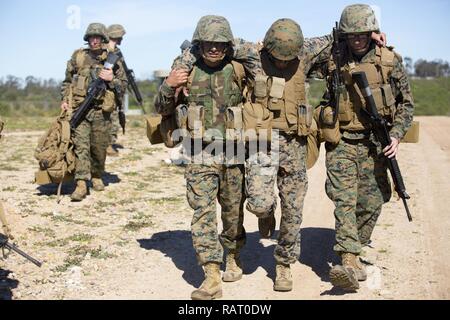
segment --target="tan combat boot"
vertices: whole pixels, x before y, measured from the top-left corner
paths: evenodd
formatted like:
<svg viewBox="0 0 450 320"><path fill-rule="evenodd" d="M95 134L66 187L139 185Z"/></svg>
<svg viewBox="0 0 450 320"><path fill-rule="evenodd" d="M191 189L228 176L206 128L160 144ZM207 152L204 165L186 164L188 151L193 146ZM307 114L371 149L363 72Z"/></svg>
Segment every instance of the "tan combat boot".
<svg viewBox="0 0 450 320"><path fill-rule="evenodd" d="M269 239L274 234L276 222L274 215L270 215L269 217L265 218L259 218L258 221L258 227L261 238Z"/></svg>
<svg viewBox="0 0 450 320"><path fill-rule="evenodd" d="M362 271L364 269L359 269L356 261L358 258L355 254L349 253L342 253L341 256L342 261L342 265L337 265L332 267L329 274L331 283L335 286L343 289L349 291L355 291L360 288L358 282L359 278L363 276Z"/></svg>
<svg viewBox="0 0 450 320"><path fill-rule="evenodd" d="M203 265L205 275L205 279L201 285L199 289L194 290L191 295L191 300L210 300L220 298L222 297L222 282L220 274L220 264L211 262L210 262Z"/></svg>
<svg viewBox="0 0 450 320"><path fill-rule="evenodd" d="M87 185L85 180L77 180L77 185L75 190L71 195L71 199L74 201L82 201L87 195Z"/></svg>
<svg viewBox="0 0 450 320"><path fill-rule="evenodd" d="M276 266L276 277L274 285L274 291L280 291L284 292L291 291L292 289L293 284L291 272L290 267L290 265L278 264Z"/></svg>
<svg viewBox="0 0 450 320"><path fill-rule="evenodd" d="M115 157L119 156L119 154L118 150L114 149L112 145L109 145L106 150L107 156L110 156Z"/></svg>
<svg viewBox="0 0 450 320"><path fill-rule="evenodd" d="M224 273L223 274L222 280L225 282L234 282L239 280L242 278L243 272L241 263L240 258L240 252L238 251L229 251L226 258L226 269Z"/></svg>
<svg viewBox="0 0 450 320"><path fill-rule="evenodd" d="M101 178L94 178L93 176L92 181L92 185L94 190L97 191L104 191L105 189L105 187Z"/></svg>

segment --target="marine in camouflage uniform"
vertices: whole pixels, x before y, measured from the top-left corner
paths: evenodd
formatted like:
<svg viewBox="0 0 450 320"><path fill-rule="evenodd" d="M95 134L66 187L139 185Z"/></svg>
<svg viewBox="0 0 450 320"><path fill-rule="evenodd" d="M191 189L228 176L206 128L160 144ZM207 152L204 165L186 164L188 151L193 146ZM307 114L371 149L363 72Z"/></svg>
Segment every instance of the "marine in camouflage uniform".
<svg viewBox="0 0 450 320"><path fill-rule="evenodd" d="M335 204L336 232L336 244L333 249L342 259L342 265L335 266L329 271L332 284L347 290L356 290L359 286L358 281L366 280L366 273L358 258L362 248L367 245L382 209L382 204L388 202L391 196L391 189L387 173L387 161L380 144L374 137L367 117L362 110L365 106L363 97L352 80L351 73L361 71L365 71L377 105L378 112L392 125L390 132L393 143L389 148L391 152L397 148L397 144L404 136L412 122L414 106L408 79L402 63L402 58L390 48L378 48L368 36L373 31L379 32L379 27L372 9L366 5L352 5L345 8L340 19L339 31L347 40L341 43L344 52L341 63L341 72L345 82L346 92L341 94L339 124L342 137L338 144L326 143L326 164L327 170L326 193ZM367 46L357 51L358 42L352 48L351 41L354 37L366 37ZM328 81L331 81L333 71L337 68L331 59L327 69ZM332 97L334 92L330 91Z"/></svg>
<svg viewBox="0 0 450 320"><path fill-rule="evenodd" d="M118 62L112 71L112 80L107 82L107 90L94 101L94 106L87 114L85 118L73 133L73 139L75 148L76 160L75 179L78 185L71 197L73 201L81 201L87 194L87 181L92 179L93 189L97 191L105 190L102 177L105 168L106 150L110 142L111 118L111 113L116 107L115 87L126 90L127 82L123 68ZM70 109L71 113L82 103L86 96L88 87L92 79L93 74L102 77L100 73L109 72L102 69L107 57L108 51L106 46L108 39L105 26L99 23L93 23L88 26L84 40L90 43L88 48L82 48L75 51L67 64L66 75L61 87L62 103L61 109Z"/></svg>
<svg viewBox="0 0 450 320"><path fill-rule="evenodd" d="M300 229L304 199L306 195L308 184L306 169L306 136L310 133L306 119L299 117L298 112L300 106L306 104L305 78L318 66L326 61L330 53L331 36L308 39L304 40L300 26L294 21L290 19L279 19L273 23L266 34L260 54L263 70L263 75L271 78L273 84L276 79L281 79L284 84L282 94L273 93L268 84L265 91L269 94L260 94L257 80L253 91L249 90L251 97L251 102L255 105L261 104L273 114L272 126L273 130L272 145L276 142L278 146L278 163L266 161L270 154L259 153L256 158L249 157L246 168L247 172L246 180L248 201L247 208L259 217L259 227L261 235L270 237L275 227L276 194L273 192L275 183L277 183L281 202L281 215L280 230L277 244L274 251L274 255L276 262L276 276L274 284L274 291L291 291L293 285L290 266L298 260L300 255ZM267 170L269 174L260 174L260 170Z"/></svg>
<svg viewBox="0 0 450 320"><path fill-rule="evenodd" d="M289 266L296 262L300 255L300 231L303 204L307 189L306 158L306 132L301 132L298 126L297 107L306 103L305 88L305 78L317 68L328 61L331 51L332 36L328 36L313 38L304 40L300 26L291 19L280 19L273 24L266 34L263 47L239 40L235 48L235 58L250 64L245 65L252 70L252 63L256 66L252 71L255 79L249 89L248 99L253 106L261 105L273 115L272 125L273 129L271 153L259 152L250 155L246 163L246 177L247 209L258 216L260 233L264 237L270 237L275 227L274 215L276 204L275 183L277 183L282 207L282 216L278 241L274 254L277 263L274 290L281 291L292 291L292 279ZM277 78L286 83L282 89L280 100L266 95L262 97L255 97L258 84L258 75L267 76L272 79ZM190 68L193 60L195 62L194 48L186 51L177 61L183 68ZM270 92L272 88L264 87L262 92ZM262 61L262 69L259 68L258 60Z"/></svg>
<svg viewBox="0 0 450 320"><path fill-rule="evenodd" d="M112 24L107 29L107 33L109 40L108 48L110 52L116 52L121 50L117 47L122 44L121 43L126 32L123 26L119 24ZM118 138L118 133L120 129L119 118L119 114L117 108L111 113L111 123L110 140L110 144L107 149L107 155L112 156L118 156L118 150L114 148ZM121 96L118 99L118 103L123 103L123 96L126 92L122 92Z"/></svg>
<svg viewBox="0 0 450 320"><path fill-rule="evenodd" d="M194 211L191 227L192 238L198 262L204 267L205 279L200 288L192 292L191 298L205 300L219 298L222 294L220 271L220 265L223 261L223 247L227 248L226 267L223 277L224 281L236 281L242 278L242 269L240 261L240 250L245 245L246 236L243 224L243 205L245 200L244 183L244 165L227 161L224 152L226 143L235 145L239 142L227 140L225 133L225 113L234 108L240 109L243 98L243 80L238 77L239 69L245 74L242 66L231 62L229 57L233 48L233 38L228 21L221 16L204 16L200 20L194 33L192 44L198 49L199 59L186 79L190 95L176 98L176 87L169 82L177 71L177 63L174 64L171 74L161 86L155 105L158 112L164 116L173 114L178 104L185 103L188 109L187 127L193 135L195 129L189 123L196 121L202 125L206 131L200 138L202 142L201 150L194 150L194 153L199 151L202 161L195 161L187 165L185 173L188 203ZM216 199L220 204L223 229L219 236L216 214ZM204 119L195 116L195 110L199 110L200 106L204 106ZM213 146L217 146L216 153L209 150Z"/></svg>

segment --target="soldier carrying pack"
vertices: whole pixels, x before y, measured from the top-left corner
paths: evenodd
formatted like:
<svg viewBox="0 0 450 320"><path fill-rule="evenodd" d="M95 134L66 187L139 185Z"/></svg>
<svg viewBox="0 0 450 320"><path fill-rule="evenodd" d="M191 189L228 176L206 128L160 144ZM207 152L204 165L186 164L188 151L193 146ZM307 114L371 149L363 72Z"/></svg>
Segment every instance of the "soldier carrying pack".
<svg viewBox="0 0 450 320"><path fill-rule="evenodd" d="M58 203L61 190L62 182L72 181L75 168L75 159L74 146L71 137L71 131L69 118L65 111L61 113L61 114L51 126L47 132L40 138L34 155L39 164L39 169L35 175L35 182L40 185L43 185L51 183L58 183Z"/></svg>

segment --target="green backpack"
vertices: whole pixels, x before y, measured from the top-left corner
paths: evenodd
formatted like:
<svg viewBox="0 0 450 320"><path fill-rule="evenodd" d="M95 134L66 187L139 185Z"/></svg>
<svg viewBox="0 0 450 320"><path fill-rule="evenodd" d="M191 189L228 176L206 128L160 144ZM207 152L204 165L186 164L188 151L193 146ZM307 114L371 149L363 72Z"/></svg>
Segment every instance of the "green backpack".
<svg viewBox="0 0 450 320"><path fill-rule="evenodd" d="M71 130L68 116L64 111L56 120L45 134L39 139L37 148L35 150L35 157L39 163L39 169L35 175L35 182L40 185L43 185L51 183L59 183L58 192L58 197L60 194L62 182L67 182L73 179L73 174L75 170L75 159L74 146L71 137Z"/></svg>

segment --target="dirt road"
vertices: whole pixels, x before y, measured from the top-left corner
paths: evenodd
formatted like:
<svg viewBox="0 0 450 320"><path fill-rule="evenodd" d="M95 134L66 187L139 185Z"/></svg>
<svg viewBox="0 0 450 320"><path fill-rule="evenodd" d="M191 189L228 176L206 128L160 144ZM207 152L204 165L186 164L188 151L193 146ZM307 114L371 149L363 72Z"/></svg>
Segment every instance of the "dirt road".
<svg viewBox="0 0 450 320"><path fill-rule="evenodd" d="M168 151L160 146L151 146L148 142L142 125L135 124L121 140L124 146L118 158L109 158L107 162L106 192L92 194L82 203L71 203L69 197L74 188L71 184L64 186L62 203L56 204L56 186L37 187L33 182L36 163L32 155L37 139L43 132L7 132L0 145L0 182L1 198L5 203L17 243L22 249L45 262L40 270L13 253L7 261L0 261L0 297L9 299L189 299L191 291L202 282L202 272L196 262L190 236L191 211L186 202L182 168L163 163ZM237 283L224 283L224 299L450 299L450 117L419 117L421 131L420 144L403 144L398 158L411 199L409 203L414 219L412 223L408 222L401 201L392 200L386 205L373 235L372 245L365 252L369 276L357 293L348 294L332 289L328 277L329 264L337 261L332 250L334 239L333 205L324 192L325 174L323 149L317 165L309 173L309 188L304 210L301 258L293 267L294 290L286 294L272 291L275 265L273 255L275 240L260 241L255 217L248 213L244 219L248 239L242 258L244 265L244 278Z"/></svg>

